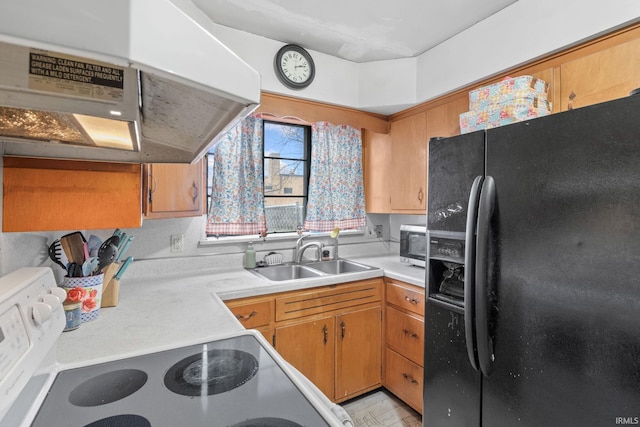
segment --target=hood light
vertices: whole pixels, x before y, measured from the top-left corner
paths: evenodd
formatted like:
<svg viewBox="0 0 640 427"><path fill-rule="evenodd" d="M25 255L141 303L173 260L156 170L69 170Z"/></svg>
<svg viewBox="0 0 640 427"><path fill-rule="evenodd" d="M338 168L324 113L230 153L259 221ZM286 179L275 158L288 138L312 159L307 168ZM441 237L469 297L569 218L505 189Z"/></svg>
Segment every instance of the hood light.
<svg viewBox="0 0 640 427"><path fill-rule="evenodd" d="M113 148L134 151L134 145L129 128L129 123L124 121L106 119L97 117L74 114L73 116L81 126L96 146L109 148Z"/></svg>

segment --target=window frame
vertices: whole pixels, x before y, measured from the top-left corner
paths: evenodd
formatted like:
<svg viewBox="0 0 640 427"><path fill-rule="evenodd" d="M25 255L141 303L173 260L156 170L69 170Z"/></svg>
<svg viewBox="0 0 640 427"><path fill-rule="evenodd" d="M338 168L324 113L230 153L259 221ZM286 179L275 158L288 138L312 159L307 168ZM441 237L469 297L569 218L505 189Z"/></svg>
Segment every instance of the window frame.
<svg viewBox="0 0 640 427"><path fill-rule="evenodd" d="M267 199L288 198L294 197L303 199L304 203L304 212L306 212L308 201L308 192L311 169L312 141L312 126L308 124L293 123L286 121L271 120L263 119L263 151L262 155L263 163L263 189L264 207L267 208ZM283 194L277 195L267 195L265 185L265 178L267 170L267 159L271 159L289 161L304 161L303 176L303 188L302 195L292 194L285 194L283 189ZM266 147L265 138L266 136L265 127L268 123L273 125L300 128L304 130L304 159L284 157L283 156L275 157L266 155ZM269 231L269 225L267 222L267 235L273 236L296 232L296 230L286 231Z"/></svg>

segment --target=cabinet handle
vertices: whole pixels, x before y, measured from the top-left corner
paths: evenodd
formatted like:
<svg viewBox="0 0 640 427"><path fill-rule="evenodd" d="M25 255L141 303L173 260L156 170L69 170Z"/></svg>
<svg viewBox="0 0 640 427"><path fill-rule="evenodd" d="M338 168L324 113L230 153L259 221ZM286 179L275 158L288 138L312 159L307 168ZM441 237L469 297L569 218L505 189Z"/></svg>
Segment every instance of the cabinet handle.
<svg viewBox="0 0 640 427"><path fill-rule="evenodd" d="M409 335L412 338L417 339L419 338L418 334L412 332L405 328L403 328L403 332L405 335Z"/></svg>
<svg viewBox="0 0 640 427"><path fill-rule="evenodd" d="M244 316L239 314L237 315L236 316L236 317L238 320L245 321L250 319L259 313L255 312L257 311L253 311L247 315Z"/></svg>
<svg viewBox="0 0 640 427"><path fill-rule="evenodd" d="M420 303L420 300L415 298L410 298L410 297L405 295L405 299L408 303L409 302L413 304L417 304Z"/></svg>
<svg viewBox="0 0 640 427"><path fill-rule="evenodd" d="M152 185L148 188L148 200L150 204L152 201L152 194L156 191L157 187L157 182L154 176L150 175L149 176Z"/></svg>
<svg viewBox="0 0 640 427"><path fill-rule="evenodd" d="M419 384L417 380L410 375L405 373L402 373L402 377L403 376L405 380L409 381L413 384Z"/></svg>
<svg viewBox="0 0 640 427"><path fill-rule="evenodd" d="M341 329L341 337L343 340L345 336L345 332L346 326L343 320L340 325Z"/></svg>
<svg viewBox="0 0 640 427"><path fill-rule="evenodd" d="M193 181L192 186L192 201L195 205L195 203L198 197L198 188L195 182L196 181Z"/></svg>
<svg viewBox="0 0 640 427"><path fill-rule="evenodd" d="M422 187L420 187L418 193L418 201L422 203L424 196L423 190Z"/></svg>
<svg viewBox="0 0 640 427"><path fill-rule="evenodd" d="M326 345L328 341L328 329L326 325L326 323L323 327L322 331L323 331L324 338L323 343L324 341L324 345Z"/></svg>

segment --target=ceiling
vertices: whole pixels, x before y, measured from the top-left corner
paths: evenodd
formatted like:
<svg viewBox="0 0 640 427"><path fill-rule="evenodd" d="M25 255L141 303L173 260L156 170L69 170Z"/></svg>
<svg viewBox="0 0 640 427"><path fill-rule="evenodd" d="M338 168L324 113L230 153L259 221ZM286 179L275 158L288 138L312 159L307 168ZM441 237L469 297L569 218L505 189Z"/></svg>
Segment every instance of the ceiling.
<svg viewBox="0 0 640 427"><path fill-rule="evenodd" d="M387 0L325 0L321 2L293 0L192 0L214 23L286 43L296 43L308 49L358 63L402 58L415 57L518 0L404 0L392 3Z"/></svg>

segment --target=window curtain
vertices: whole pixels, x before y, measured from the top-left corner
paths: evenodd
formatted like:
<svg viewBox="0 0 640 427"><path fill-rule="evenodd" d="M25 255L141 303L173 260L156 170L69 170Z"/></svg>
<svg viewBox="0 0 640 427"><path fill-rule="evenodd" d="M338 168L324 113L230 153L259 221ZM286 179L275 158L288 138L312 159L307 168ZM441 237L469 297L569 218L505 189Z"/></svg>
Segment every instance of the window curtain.
<svg viewBox="0 0 640 427"><path fill-rule="evenodd" d="M361 131L346 125L337 126L327 122L317 122L312 127L312 149L308 192L307 213L304 225L305 229L311 231L330 231L337 227L341 229L355 229L366 225L366 220L362 164L362 144Z"/></svg>
<svg viewBox="0 0 640 427"><path fill-rule="evenodd" d="M207 235L236 235L261 234L267 231L264 209L263 184L263 128L262 119L254 116L248 116L230 131L216 144L213 153L212 188L208 219L206 229Z"/></svg>

